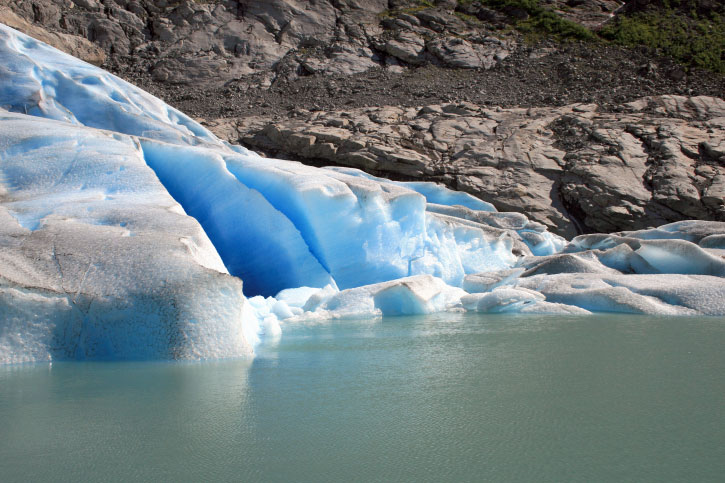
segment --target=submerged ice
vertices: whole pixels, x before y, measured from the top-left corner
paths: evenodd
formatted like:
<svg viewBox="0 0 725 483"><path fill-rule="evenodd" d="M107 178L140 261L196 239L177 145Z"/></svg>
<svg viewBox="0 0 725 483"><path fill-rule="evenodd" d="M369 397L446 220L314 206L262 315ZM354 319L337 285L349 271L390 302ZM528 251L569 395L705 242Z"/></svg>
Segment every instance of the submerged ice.
<svg viewBox="0 0 725 483"><path fill-rule="evenodd" d="M349 168L314 168L295 162L263 158L243 148L223 143L197 122L126 82L0 25L0 306L0 363L60 359L237 357L248 355L261 337L277 337L287 324L297 320L424 314L447 310L511 313L583 313L603 311L663 314L725 314L724 223L683 222L640 232L580 236L568 243L520 213L499 213L488 203L430 182L392 182Z"/></svg>

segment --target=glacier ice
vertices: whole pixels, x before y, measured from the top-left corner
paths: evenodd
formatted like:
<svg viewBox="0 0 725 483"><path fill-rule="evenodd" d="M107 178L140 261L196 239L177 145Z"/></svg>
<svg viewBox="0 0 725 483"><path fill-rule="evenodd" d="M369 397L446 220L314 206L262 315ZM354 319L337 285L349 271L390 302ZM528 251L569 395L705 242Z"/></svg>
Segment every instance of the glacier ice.
<svg viewBox="0 0 725 483"><path fill-rule="evenodd" d="M274 297L253 297L249 302L257 307L258 314L264 317L272 315L282 323L349 318L359 318L406 315L422 315L460 308L461 297L467 294L464 290L446 284L442 279L429 275L416 275L378 283L342 290L337 289L330 285L322 288L301 287L282 291Z"/></svg>
<svg viewBox="0 0 725 483"><path fill-rule="evenodd" d="M448 285L439 278L428 275L418 275L345 290L336 293L328 291L313 295L303 307L312 317L333 318L376 316L421 315L444 311L458 306L465 291Z"/></svg>
<svg viewBox="0 0 725 483"><path fill-rule="evenodd" d="M219 357L246 354L260 336L279 332L279 320L300 315L304 308L268 297L279 292L300 287L328 290L336 301L350 296L347 289L425 274L435 285L460 284L466 273L508 268L516 261L514 246L520 242L517 233L428 212L426 195L441 203L457 201L478 209L491 210L490 205L433 184L414 184L414 188L368 179L360 173L313 168L292 162L264 159L240 147L226 145L190 118L120 79L0 25L0 106L3 110L1 171L3 233L9 246L25 237L34 241L21 249L5 250L2 270L5 310L0 322L3 362L55 358ZM56 317L35 317L38 330L22 330L23 319L40 308L24 310L46 295ZM388 300L380 311L393 314L396 288L384 289L376 300ZM409 310L434 310L439 302L408 297ZM215 347L207 346L203 332L230 332ZM30 245L43 253L43 267L26 268L37 261Z"/></svg>
<svg viewBox="0 0 725 483"><path fill-rule="evenodd" d="M715 250L697 245L688 239L702 242L725 228L725 223L698 221L680 223L676 233L661 228L656 237L651 236L652 230L629 232L625 236L596 234L579 236L570 242L561 253L542 257L524 257L519 260L516 269L491 275L468 275L463 286L469 290L480 288L496 289L502 287L533 290L542 294L547 302L562 304L595 312L616 312L665 315L725 315L725 259Z"/></svg>
<svg viewBox="0 0 725 483"><path fill-rule="evenodd" d="M695 220L687 220L659 226L659 227L652 229L625 232L621 232L620 235L627 237L652 240L657 239L680 239L692 242L696 244L700 244L704 238L711 236L725 235L725 225L718 222L711 222Z"/></svg>
<svg viewBox="0 0 725 483"><path fill-rule="evenodd" d="M635 236L599 235L586 235L577 237L567 246L565 254L559 254L559 258L571 254L578 257L595 257L604 265L620 271L634 273L695 274L725 276L725 260L716 250L698 245L680 238L667 239L663 238L640 238Z"/></svg>
<svg viewBox="0 0 725 483"><path fill-rule="evenodd" d="M450 310L496 313L580 314L595 312L725 315L725 223L694 221L674 223L650 230L579 236L570 243L519 213L498 213L491 204L433 183L389 181L347 167L316 168L289 161L264 158L241 147L224 143L195 121L130 84L0 24L0 363L64 359L218 358L247 356L262 338L277 338L288 323L339 318L422 314Z"/></svg>
<svg viewBox="0 0 725 483"><path fill-rule="evenodd" d="M203 358L236 357L252 353L242 328L245 303L240 280L228 275L216 251L197 222L184 214L144 161L137 141L127 136L6 112L0 114L0 363L62 359L157 358Z"/></svg>
<svg viewBox="0 0 725 483"><path fill-rule="evenodd" d="M516 240L524 243L528 248L523 251L530 251L535 255L546 255L556 253L565 246L566 242L562 237L547 232L544 226L538 223L530 221L525 215L518 213L499 213L491 204L478 199L467 193L453 191L439 184L431 182L405 182L388 180L370 175L354 168L330 167L329 169L355 176L361 176L379 183L404 187L417 192L425 197L427 205L427 211L477 223L479 227L489 232L493 231L497 228L517 232Z"/></svg>
<svg viewBox="0 0 725 483"><path fill-rule="evenodd" d="M286 288L301 286L306 284L321 287L334 282L329 274L310 251L300 232L286 216L275 208L259 191L249 188L237 179L222 156L214 150L185 147L141 139L141 145L147 162L173 197L181 203L187 213L197 219L211 239L230 273L245 280L245 293L252 295L272 295Z"/></svg>
<svg viewBox="0 0 725 483"><path fill-rule="evenodd" d="M512 313L535 314L567 314L571 315L592 313L587 310L576 306L557 303L547 302L546 297L540 292L522 287L506 287L502 286L493 289L489 292L468 294L461 298L461 303L466 310L487 313Z"/></svg>
<svg viewBox="0 0 725 483"><path fill-rule="evenodd" d="M575 273L571 274L541 275L521 279L514 286L538 291L545 296L547 301L579 307L594 312L613 312L658 315L725 315L725 284L717 277L698 275L671 275L667 277L635 274L602 276L598 274Z"/></svg>
<svg viewBox="0 0 725 483"><path fill-rule="evenodd" d="M454 191L447 188L440 184L431 182L411 182L395 181L377 177L353 168L345 167L330 167L329 169L354 176L363 177L384 184L404 187L412 190L424 196L427 202L447 206L459 206L467 208L471 210L487 212L495 212L496 210L492 204L481 200L467 193Z"/></svg>
<svg viewBox="0 0 725 483"><path fill-rule="evenodd" d="M4 85L0 91L0 107L9 111L69 122L74 124L187 145L201 145L219 146L223 144L205 128L184 114L144 91L92 65L88 64L8 27L0 24L0 76Z"/></svg>

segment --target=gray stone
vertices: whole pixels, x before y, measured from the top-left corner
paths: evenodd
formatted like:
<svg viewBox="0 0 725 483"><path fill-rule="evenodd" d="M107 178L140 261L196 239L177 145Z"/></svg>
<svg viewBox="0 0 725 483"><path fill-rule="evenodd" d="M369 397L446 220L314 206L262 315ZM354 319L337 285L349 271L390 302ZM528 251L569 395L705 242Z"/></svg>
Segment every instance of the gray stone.
<svg viewBox="0 0 725 483"><path fill-rule="evenodd" d="M218 87L230 82L265 88L277 80L292 80L304 74L349 76L382 66L395 73L402 73L409 67L433 61L452 67L489 67L509 53L503 47L478 41L484 30L471 28L448 11L453 3L387 18L380 14L395 6L384 0L322 0L311 2L286 0L236 2L224 0L207 1L111 0L0 0L8 3L6 9L36 30L35 35L68 52L98 64L103 63L113 71L148 78L155 83ZM448 51L442 46L436 47L440 61L427 54L424 38L433 38L437 32L447 38ZM450 44L457 35L469 38L461 45ZM26 25L20 29L32 34Z"/></svg>
<svg viewBox="0 0 725 483"><path fill-rule="evenodd" d="M523 213L556 233L570 237L585 231L607 232L648 228L684 219L725 220L725 167L699 152L701 146L723 146L725 129L717 125L723 104L722 99L661 96L643 99L643 105L667 110L668 115L651 114L652 110L624 113L602 112L594 105L579 104L555 108L519 109L494 109L463 103L436 105L407 109L392 107L370 108L341 112L324 112L280 123L289 132L271 141L259 124L237 132L218 131L233 143L242 138L247 145L295 159L306 159L292 143L291 133L307 134L323 125L335 126L336 138L324 140L336 146L336 151L325 151L325 158L336 164L357 167L392 176L409 176L440 181L454 188L464 190L493 204L501 211ZM350 147L342 147L358 137L365 132L365 141Z"/></svg>
<svg viewBox="0 0 725 483"><path fill-rule="evenodd" d="M440 60L445 64L452 67L463 68L482 68L489 69L508 56L511 50L501 45L495 43L475 44L461 38L455 37L448 37L446 38L433 41L428 44L428 49Z"/></svg>
<svg viewBox="0 0 725 483"><path fill-rule="evenodd" d="M396 38L388 41L385 45L385 51L390 55L398 59L413 65L421 64L424 62L423 55L425 48L425 43L423 39L415 33L409 32L400 32Z"/></svg>
<svg viewBox="0 0 725 483"><path fill-rule="evenodd" d="M63 51L92 64L100 66L107 59L104 50L82 37L56 32L49 31L37 25L34 25L18 15L8 7L0 6L0 23L7 25Z"/></svg>

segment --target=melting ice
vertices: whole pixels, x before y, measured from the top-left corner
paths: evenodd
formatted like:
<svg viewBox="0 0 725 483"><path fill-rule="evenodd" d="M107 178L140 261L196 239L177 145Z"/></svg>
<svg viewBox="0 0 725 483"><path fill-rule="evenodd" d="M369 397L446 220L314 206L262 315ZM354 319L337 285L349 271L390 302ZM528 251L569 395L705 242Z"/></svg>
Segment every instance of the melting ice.
<svg viewBox="0 0 725 483"><path fill-rule="evenodd" d="M582 236L568 243L520 213L498 213L492 205L433 183L391 182L349 168L314 168L294 162L263 158L243 148L224 143L195 121L128 83L6 27L0 26L0 291L0 363L61 359L174 358L245 357L261 337L278 335L285 324L299 319L419 314L448 310L539 313L580 313L606 311L664 314L725 314L724 223L684 222L641 232Z"/></svg>

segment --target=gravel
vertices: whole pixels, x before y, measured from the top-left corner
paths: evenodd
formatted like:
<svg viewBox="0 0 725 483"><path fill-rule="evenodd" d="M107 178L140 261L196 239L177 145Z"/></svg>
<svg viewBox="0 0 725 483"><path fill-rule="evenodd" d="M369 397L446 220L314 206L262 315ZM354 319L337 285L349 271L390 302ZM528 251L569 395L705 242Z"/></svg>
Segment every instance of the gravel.
<svg viewBox="0 0 725 483"><path fill-rule="evenodd" d="M284 118L297 108L312 110L333 110L374 106L415 106L460 101L503 107L530 107L559 106L575 103L598 103L605 109L646 96L666 94L725 96L725 76L707 71L697 70L686 72L670 59L655 56L645 49L629 49L602 44L574 43L558 46L545 43L522 47L492 70L465 70L426 65L400 73L394 73L381 68L348 77L308 76L292 81L280 80L269 88L249 87L232 83L223 87L191 90L183 87L156 83L148 76L132 76L128 80L148 90L191 116L209 119L258 115Z"/></svg>

